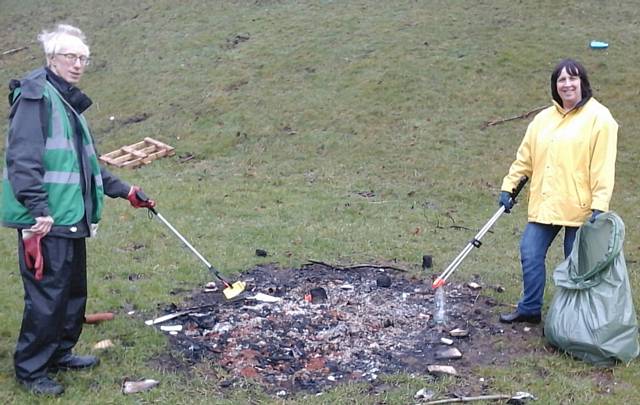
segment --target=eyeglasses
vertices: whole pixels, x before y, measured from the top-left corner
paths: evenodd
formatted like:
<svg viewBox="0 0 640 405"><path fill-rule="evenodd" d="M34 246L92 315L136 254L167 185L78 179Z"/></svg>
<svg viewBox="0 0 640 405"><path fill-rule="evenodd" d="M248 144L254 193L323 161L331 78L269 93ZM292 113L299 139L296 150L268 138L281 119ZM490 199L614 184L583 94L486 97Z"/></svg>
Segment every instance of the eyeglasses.
<svg viewBox="0 0 640 405"><path fill-rule="evenodd" d="M62 56L70 63L75 65L76 62L79 61L81 65L86 66L90 65L90 58L84 55L77 55L72 53L68 53L66 54L57 54L61 56Z"/></svg>

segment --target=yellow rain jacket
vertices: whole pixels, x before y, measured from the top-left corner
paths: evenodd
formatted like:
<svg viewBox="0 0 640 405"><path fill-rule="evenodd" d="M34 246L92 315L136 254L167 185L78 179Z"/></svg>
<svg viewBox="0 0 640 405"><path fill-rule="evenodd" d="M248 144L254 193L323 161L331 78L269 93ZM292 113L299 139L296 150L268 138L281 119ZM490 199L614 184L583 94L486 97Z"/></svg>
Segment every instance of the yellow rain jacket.
<svg viewBox="0 0 640 405"><path fill-rule="evenodd" d="M587 103L578 109L567 112L557 103L539 113L529 125L516 157L503 181L501 190L512 192L522 175L530 177L528 213L528 222L568 226L580 226L590 215L592 210L608 211L614 185L618 125L607 108L592 97Z"/></svg>

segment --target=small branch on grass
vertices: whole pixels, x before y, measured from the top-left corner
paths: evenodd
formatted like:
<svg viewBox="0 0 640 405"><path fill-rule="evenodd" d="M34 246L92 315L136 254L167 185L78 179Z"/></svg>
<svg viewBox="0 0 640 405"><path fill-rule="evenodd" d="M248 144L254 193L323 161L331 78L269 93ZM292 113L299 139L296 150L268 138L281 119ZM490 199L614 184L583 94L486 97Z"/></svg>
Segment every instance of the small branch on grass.
<svg viewBox="0 0 640 405"><path fill-rule="evenodd" d="M469 397L462 396L462 397L446 399L432 401L428 402L424 402L423 405L433 405L455 403L470 402L474 401L491 400L496 400L511 399L512 397L508 395L498 394L496 395L489 395Z"/></svg>
<svg viewBox="0 0 640 405"><path fill-rule="evenodd" d="M472 229L462 226L456 225L451 225L450 228L457 229L462 229L470 231L472 231Z"/></svg>
<svg viewBox="0 0 640 405"><path fill-rule="evenodd" d="M523 119L528 117L533 114L538 112L548 107L549 106L542 106L518 115L506 118L487 121L484 125L484 127L488 127L497 125L503 123L519 119Z"/></svg>
<svg viewBox="0 0 640 405"><path fill-rule="evenodd" d="M343 270L341 271L349 270L353 270L361 268L369 268L386 269L390 269L403 272L407 272L408 270L401 268L393 266L386 265L364 264L359 264L351 266L341 267L343 266L336 266L329 264L325 262L313 260L308 260L308 262L312 264L316 264L331 268L337 270Z"/></svg>
<svg viewBox="0 0 640 405"><path fill-rule="evenodd" d="M16 53L25 49L27 49L27 46L22 46L22 47L10 49L2 52L1 54L0 52L0 56L5 56L11 54Z"/></svg>

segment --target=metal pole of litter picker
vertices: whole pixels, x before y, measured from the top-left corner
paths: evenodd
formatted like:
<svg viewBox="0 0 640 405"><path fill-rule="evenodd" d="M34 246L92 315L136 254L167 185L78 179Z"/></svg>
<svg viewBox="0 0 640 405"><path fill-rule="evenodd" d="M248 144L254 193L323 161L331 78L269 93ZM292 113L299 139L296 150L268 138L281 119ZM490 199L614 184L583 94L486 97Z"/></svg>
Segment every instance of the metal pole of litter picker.
<svg viewBox="0 0 640 405"><path fill-rule="evenodd" d="M180 240L184 244L211 270L212 266L192 245L172 226L160 213L159 213L154 210L156 217L164 223Z"/></svg>
<svg viewBox="0 0 640 405"><path fill-rule="evenodd" d="M462 251L436 280L432 283L432 288L436 289L443 286L448 278L457 268L474 247L479 248L481 244L480 240L489 230L505 211L506 209L502 204L491 218L465 247ZM516 198L529 180L527 176L522 176L511 194L512 205L516 203Z"/></svg>
<svg viewBox="0 0 640 405"><path fill-rule="evenodd" d="M505 211L505 207L501 205L497 212L492 217L467 245L445 270L438 279L443 284L448 278L457 268L471 251L472 251L475 246L479 248L481 244L480 240L490 229Z"/></svg>

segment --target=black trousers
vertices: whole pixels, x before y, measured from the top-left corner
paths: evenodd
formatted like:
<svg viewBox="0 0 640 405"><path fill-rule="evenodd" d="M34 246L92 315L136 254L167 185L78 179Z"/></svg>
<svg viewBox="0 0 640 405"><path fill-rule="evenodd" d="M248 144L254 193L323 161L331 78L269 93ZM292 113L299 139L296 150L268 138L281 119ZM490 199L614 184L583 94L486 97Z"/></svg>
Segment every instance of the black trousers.
<svg viewBox="0 0 640 405"><path fill-rule="evenodd" d="M71 352L78 340L82 330L87 299L86 252L85 238L72 239L50 236L45 236L41 242L44 265L43 279L37 282L34 272L26 267L24 259L24 252L21 234L18 232L19 265L24 287L24 309L22 323L14 357L16 377L22 380L32 380L46 376L49 367L63 357Z"/></svg>

